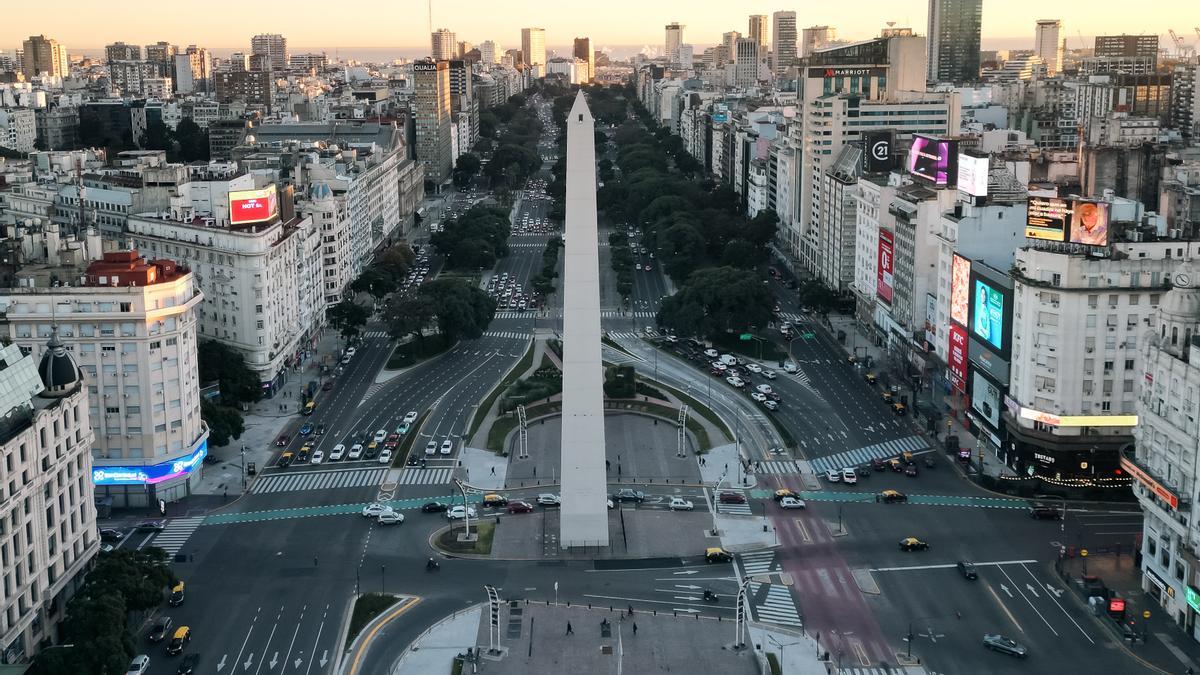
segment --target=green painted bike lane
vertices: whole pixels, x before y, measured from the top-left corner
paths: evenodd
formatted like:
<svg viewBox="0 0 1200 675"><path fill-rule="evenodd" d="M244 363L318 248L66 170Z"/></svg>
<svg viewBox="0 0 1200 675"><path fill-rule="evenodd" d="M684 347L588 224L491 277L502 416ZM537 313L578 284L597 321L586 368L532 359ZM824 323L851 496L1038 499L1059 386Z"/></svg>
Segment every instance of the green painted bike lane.
<svg viewBox="0 0 1200 675"><path fill-rule="evenodd" d="M1023 509L1029 507L1029 501L1013 498L958 496L908 494L908 504L960 507ZM848 492L800 491L797 496L806 501L848 503L875 503L878 492ZM747 491L752 498L761 499L771 498L774 494L773 490L755 489Z"/></svg>

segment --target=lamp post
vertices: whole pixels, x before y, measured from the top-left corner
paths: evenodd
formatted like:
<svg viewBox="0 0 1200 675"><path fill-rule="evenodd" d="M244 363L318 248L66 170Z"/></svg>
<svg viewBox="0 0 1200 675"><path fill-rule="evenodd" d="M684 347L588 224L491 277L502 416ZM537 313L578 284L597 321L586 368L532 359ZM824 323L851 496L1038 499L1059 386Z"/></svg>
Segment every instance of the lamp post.
<svg viewBox="0 0 1200 675"><path fill-rule="evenodd" d="M381 563L381 593L386 593L386 588L385 584L386 576L386 565Z"/></svg>
<svg viewBox="0 0 1200 675"><path fill-rule="evenodd" d="M772 643L779 649L779 664L781 673L786 672L784 653L784 649L789 646L794 646L802 643L798 641L789 643L781 643L768 633L767 636L768 640Z"/></svg>

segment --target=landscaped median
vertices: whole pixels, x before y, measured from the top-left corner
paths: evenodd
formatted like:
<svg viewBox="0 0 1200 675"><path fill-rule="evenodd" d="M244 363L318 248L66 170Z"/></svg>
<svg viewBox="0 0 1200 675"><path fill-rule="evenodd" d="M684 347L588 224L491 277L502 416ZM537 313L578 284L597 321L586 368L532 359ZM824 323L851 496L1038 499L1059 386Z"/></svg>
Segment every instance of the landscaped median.
<svg viewBox="0 0 1200 675"><path fill-rule="evenodd" d="M522 358L487 395L476 410L468 428L467 439L472 438L486 418L496 400L512 383L518 379L531 367L536 344L536 340L530 342Z"/></svg>
<svg viewBox="0 0 1200 675"><path fill-rule="evenodd" d="M357 596L351 615L347 633L343 641L343 651L346 655L339 673L346 675L360 675L364 657L377 633L388 623L405 613L420 602L420 598L400 595L394 596L383 593L370 593Z"/></svg>
<svg viewBox="0 0 1200 675"><path fill-rule="evenodd" d="M463 531L462 523L457 521L437 532L431 538L431 542L434 547L443 552L452 555L468 555L485 556L490 555L496 525L495 518L487 519L485 513L483 518L471 518L471 530L473 534L477 535L474 541L459 541L458 537Z"/></svg>
<svg viewBox="0 0 1200 675"><path fill-rule="evenodd" d="M419 431L422 427L430 413L430 410L425 410L414 423L410 425L408 432L401 440L397 448L391 464L392 468L403 468L406 464L406 460L412 450Z"/></svg>

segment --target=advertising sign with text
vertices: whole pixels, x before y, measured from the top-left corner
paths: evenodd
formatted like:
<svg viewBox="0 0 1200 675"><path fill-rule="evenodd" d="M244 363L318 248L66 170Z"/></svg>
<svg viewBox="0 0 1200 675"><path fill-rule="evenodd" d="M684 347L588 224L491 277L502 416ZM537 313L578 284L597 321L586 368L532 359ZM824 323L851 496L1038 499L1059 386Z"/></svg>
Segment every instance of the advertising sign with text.
<svg viewBox="0 0 1200 675"><path fill-rule="evenodd" d="M965 392L965 387L967 375L968 345L968 335L965 328L957 324L951 323L949 327L948 350L947 361L953 387L960 392Z"/></svg>
<svg viewBox="0 0 1200 675"><path fill-rule="evenodd" d="M892 304L893 296L894 252L894 240L892 231L880 229L879 234L879 239L877 265L877 296L888 304Z"/></svg>

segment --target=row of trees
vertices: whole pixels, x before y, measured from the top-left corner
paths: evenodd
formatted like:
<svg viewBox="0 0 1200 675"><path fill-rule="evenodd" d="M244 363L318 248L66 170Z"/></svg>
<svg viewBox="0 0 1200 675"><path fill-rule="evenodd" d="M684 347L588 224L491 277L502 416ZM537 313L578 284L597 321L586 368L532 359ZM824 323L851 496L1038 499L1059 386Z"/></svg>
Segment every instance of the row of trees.
<svg viewBox="0 0 1200 675"><path fill-rule="evenodd" d="M473 270L493 267L498 259L507 255L509 251L508 240L511 230L508 210L477 204L455 219L447 222L442 230L432 235L431 243L443 258L446 266L452 269Z"/></svg>
<svg viewBox="0 0 1200 675"><path fill-rule="evenodd" d="M490 295L462 278L439 278L423 285L411 296L393 295L383 309L383 318L393 339L400 340L411 337L416 340L424 340L426 328L433 324L451 342L460 339L474 339L481 336L494 317L496 302Z"/></svg>
<svg viewBox="0 0 1200 675"><path fill-rule="evenodd" d="M166 151L168 161L180 162L206 161L210 158L208 132L200 127L190 118L183 118L173 131L160 120L151 120L144 131L141 141L141 149ZM85 114L81 119L79 127L79 144L84 147L102 147L108 149L113 156L118 151L130 150L136 147L131 134L125 133L119 136L113 135L99 119Z"/></svg>
<svg viewBox="0 0 1200 675"><path fill-rule="evenodd" d="M531 285L533 290L546 302L551 294L556 290L554 281L559 275L557 271L559 252L563 245L562 238L553 235L548 241L543 254L543 268L532 280Z"/></svg>
<svg viewBox="0 0 1200 675"><path fill-rule="evenodd" d="M198 372L201 382L205 385L216 381L219 385L220 393L219 402L206 398L201 398L201 416L210 429L209 443L215 446L223 446L240 437L244 430L244 421L239 407L257 401L262 397L262 388L258 377L245 363L243 355L237 350L216 341L205 340L198 343L197 350Z"/></svg>
<svg viewBox="0 0 1200 675"><path fill-rule="evenodd" d="M631 294L633 287L633 272L634 260L627 236L620 232L612 232L608 239L610 246L610 265L616 276L618 292L626 301Z"/></svg>

